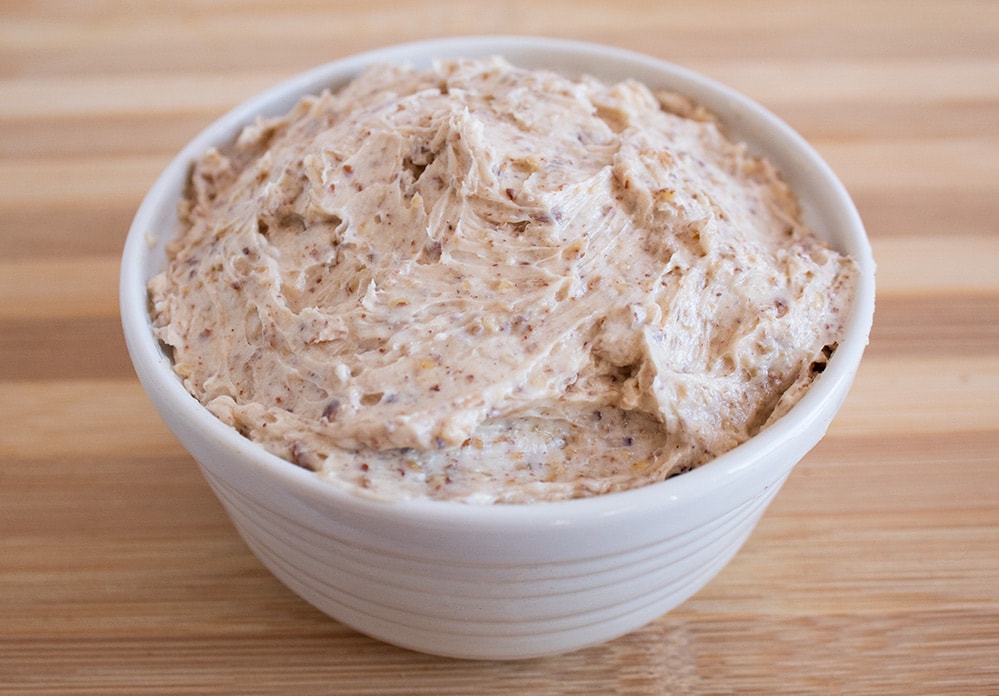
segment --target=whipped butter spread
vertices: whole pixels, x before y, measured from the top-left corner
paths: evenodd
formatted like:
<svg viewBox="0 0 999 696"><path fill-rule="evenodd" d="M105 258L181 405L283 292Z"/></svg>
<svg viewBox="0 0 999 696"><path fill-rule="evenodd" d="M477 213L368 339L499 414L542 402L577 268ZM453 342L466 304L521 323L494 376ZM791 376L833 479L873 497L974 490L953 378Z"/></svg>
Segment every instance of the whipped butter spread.
<svg viewBox="0 0 999 696"><path fill-rule="evenodd" d="M286 115L248 125L233 145L209 151L195 164L181 209L183 231L168 249L168 266L149 283L152 322L187 389L216 416L274 453L357 492L383 499L430 498L482 503L560 500L643 486L691 469L740 444L782 415L799 399L839 342L856 275L855 264L817 239L801 221L796 199L772 166L729 139L712 116L677 94L658 94L633 80L612 84L517 68L502 59L438 61L431 69L376 65L342 89L304 98Z"/></svg>

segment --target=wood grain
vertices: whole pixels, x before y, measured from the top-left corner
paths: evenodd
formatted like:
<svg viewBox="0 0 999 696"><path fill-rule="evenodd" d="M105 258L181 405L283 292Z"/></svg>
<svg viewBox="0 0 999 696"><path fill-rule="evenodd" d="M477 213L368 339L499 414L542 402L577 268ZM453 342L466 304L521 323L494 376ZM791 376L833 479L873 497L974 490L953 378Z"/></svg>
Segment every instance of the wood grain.
<svg viewBox="0 0 999 696"><path fill-rule="evenodd" d="M477 3L464 0L333 2L101 2L7 0L0 13L0 694L396 694L999 693L999 191L999 3L964 0L689 2L650 0ZM618 44L685 64L750 95L782 116L818 148L852 192L870 233L879 267L878 312L868 354L848 401L826 438L797 468L743 551L711 584L677 610L623 639L569 655L514 663L463 662L418 655L371 640L315 612L271 577L241 543L191 461L154 414L129 365L117 317L118 256L128 224L147 188L177 150L212 119L266 86L316 64L391 42L481 32L543 34Z"/></svg>

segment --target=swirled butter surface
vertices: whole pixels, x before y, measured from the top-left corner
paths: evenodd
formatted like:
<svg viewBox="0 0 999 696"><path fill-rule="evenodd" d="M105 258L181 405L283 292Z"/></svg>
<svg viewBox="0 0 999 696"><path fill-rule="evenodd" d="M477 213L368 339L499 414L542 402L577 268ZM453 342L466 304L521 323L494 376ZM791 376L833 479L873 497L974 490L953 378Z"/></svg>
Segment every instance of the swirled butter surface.
<svg viewBox="0 0 999 696"><path fill-rule="evenodd" d="M364 495L388 499L427 498L483 503L558 500L634 488L689 470L738 445L784 414L804 393L840 340L857 270L851 260L830 249L803 224L795 197L771 165L730 140L711 115L677 94L660 94L632 80L613 84L516 67L498 58L439 62L427 70L389 65L373 66L344 88L304 98L286 116L257 120L229 146L208 151L195 164L181 209L183 228L168 250L168 265L149 285L152 322L187 389L219 418L274 453Z"/></svg>

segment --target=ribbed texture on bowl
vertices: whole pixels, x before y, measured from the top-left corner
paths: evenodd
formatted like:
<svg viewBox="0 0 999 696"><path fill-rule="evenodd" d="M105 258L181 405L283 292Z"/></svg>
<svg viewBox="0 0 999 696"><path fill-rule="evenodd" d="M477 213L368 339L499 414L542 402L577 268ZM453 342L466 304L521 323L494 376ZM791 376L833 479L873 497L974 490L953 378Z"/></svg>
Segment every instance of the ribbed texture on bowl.
<svg viewBox="0 0 999 696"><path fill-rule="evenodd" d="M552 654L593 644L634 630L682 603L716 575L741 547L784 480L775 481L759 494L699 527L672 534L665 532L655 541L615 552L545 563L464 559L428 540L426 545L406 552L352 542L349 528L333 524L320 531L312 525L309 504L268 506L267 501L245 495L202 466L203 473L249 547L278 579L320 611L369 635L400 646L452 657L490 659L505 659ZM528 548L531 538L521 538L520 543ZM515 554L517 542L507 550Z"/></svg>

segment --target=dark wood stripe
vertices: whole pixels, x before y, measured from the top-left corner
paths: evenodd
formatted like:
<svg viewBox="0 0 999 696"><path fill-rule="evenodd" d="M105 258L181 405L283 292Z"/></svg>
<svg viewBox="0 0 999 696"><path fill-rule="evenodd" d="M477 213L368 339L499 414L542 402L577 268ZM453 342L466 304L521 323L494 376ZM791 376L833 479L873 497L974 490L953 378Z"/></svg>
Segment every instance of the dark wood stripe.
<svg viewBox="0 0 999 696"><path fill-rule="evenodd" d="M872 239L881 236L904 237L933 237L942 239L957 235L992 235L995 229L983 225L982 220L999 220L999 201L993 196L982 195L980 191L964 191L957 189L915 191L911 190L875 190L858 188L849 191Z"/></svg>
<svg viewBox="0 0 999 696"><path fill-rule="evenodd" d="M214 532L228 534L230 525L193 459L177 447L173 455L159 451L125 456L90 456L41 458L37 460L6 462L4 489L20 491L16 497L0 495L3 502L5 538L53 537L77 533L124 540L136 538L136 531L122 521L143 517L147 534L164 536ZM31 513L36 509L48 510L43 518ZM176 511L181 504L185 512L179 519ZM85 488L88 494L83 498L76 493ZM74 519L86 521L85 525L74 523Z"/></svg>
<svg viewBox="0 0 999 696"><path fill-rule="evenodd" d="M904 357L929 357L938 358L970 356L993 356L999 344L999 296L992 294L952 297L942 296L891 296L878 300L868 355L880 359Z"/></svg>
<svg viewBox="0 0 999 696"><path fill-rule="evenodd" d="M25 320L13 319L0 322L0 381L27 380L43 378L49 380L75 380L134 377L134 372L127 354L119 318L111 316L97 318Z"/></svg>
<svg viewBox="0 0 999 696"><path fill-rule="evenodd" d="M107 255L119 256L130 224L141 201L141 197L136 197L132 203L112 202L100 200L62 204L21 205L9 210L0 210L0 237L3 241L4 261L22 258L57 256L61 257Z"/></svg>
<svg viewBox="0 0 999 696"><path fill-rule="evenodd" d="M972 103L927 100L914 109L914 102L919 99L874 103L853 100L791 101L772 104L771 109L809 140L891 140L916 138L922 136L930 138L952 138L979 137L993 129L999 121L999 102L984 95L980 102Z"/></svg>
<svg viewBox="0 0 999 696"><path fill-rule="evenodd" d="M109 114L31 119L0 119L5 136L0 142L0 158L11 159L126 156L130 157L146 154L161 154L168 160L199 132L219 115L206 111L202 113L161 115L155 114Z"/></svg>

